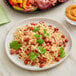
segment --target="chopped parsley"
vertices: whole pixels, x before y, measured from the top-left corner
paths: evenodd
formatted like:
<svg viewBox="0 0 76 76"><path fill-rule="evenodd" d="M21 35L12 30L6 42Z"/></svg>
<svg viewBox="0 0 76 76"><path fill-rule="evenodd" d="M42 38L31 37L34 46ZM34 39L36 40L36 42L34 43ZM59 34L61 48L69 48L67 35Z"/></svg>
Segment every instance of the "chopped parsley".
<svg viewBox="0 0 76 76"><path fill-rule="evenodd" d="M43 32L44 37L48 37L49 36L49 32L48 34L44 28L44 34Z"/></svg>
<svg viewBox="0 0 76 76"><path fill-rule="evenodd" d="M36 32L40 30L40 26L35 27L33 28L33 32Z"/></svg>
<svg viewBox="0 0 76 76"><path fill-rule="evenodd" d="M15 50L21 49L20 48L21 44L18 43L18 41L14 41L10 43L10 48L14 49Z"/></svg>
<svg viewBox="0 0 76 76"><path fill-rule="evenodd" d="M37 49L40 54L44 54L46 51L46 49L41 46L38 46Z"/></svg>
<svg viewBox="0 0 76 76"><path fill-rule="evenodd" d="M38 38L42 35L37 34L34 35L35 38Z"/></svg>
<svg viewBox="0 0 76 76"><path fill-rule="evenodd" d="M45 41L43 39L39 39L38 38L37 43L41 44Z"/></svg>

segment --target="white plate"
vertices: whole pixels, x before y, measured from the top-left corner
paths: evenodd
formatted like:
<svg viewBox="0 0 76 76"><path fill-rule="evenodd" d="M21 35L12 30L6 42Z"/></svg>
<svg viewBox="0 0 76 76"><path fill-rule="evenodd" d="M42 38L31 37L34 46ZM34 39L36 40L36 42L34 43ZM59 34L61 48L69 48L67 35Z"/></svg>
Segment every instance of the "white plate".
<svg viewBox="0 0 76 76"><path fill-rule="evenodd" d="M32 19L27 19L22 21L19 23L15 25L14 24L14 28L10 30L10 31L7 36L5 43L5 47L7 55L13 63L14 63L20 67L28 70L32 70L36 71L39 70L43 70L48 69L54 67L59 64L63 62L68 56L70 52L72 46L72 42L71 37L69 33L66 28L62 27L64 26L59 23L53 20L45 18L30 18ZM9 51L10 47L9 49L9 43L12 41L13 37L13 33L15 32L17 28L25 25L33 22L37 22L38 24L39 21L43 21L47 24L50 25L50 24L59 28L66 36L69 40L69 41L66 48L65 47L66 55L66 56L58 62L54 64L49 65L51 66L45 66L47 67L40 68L36 66L24 65L24 63L18 59L19 58L15 55L10 55Z"/></svg>

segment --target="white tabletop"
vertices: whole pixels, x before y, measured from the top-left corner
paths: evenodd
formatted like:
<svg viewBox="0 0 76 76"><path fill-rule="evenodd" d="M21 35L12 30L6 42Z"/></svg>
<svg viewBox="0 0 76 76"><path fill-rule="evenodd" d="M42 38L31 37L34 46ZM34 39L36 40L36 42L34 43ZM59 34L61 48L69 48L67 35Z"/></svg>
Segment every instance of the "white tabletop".
<svg viewBox="0 0 76 76"><path fill-rule="evenodd" d="M4 8L11 20L11 21L10 23L3 26L0 26L0 76L76 76L76 26L73 26L66 22L64 17L64 13L65 9L68 5L72 4L72 0L70 0L62 5L57 7L58 8L55 8L45 12L34 14L24 14L16 12L9 8L4 2L4 0L0 0L0 3ZM73 45L70 56L61 64L56 67L55 68L44 71L37 72L29 71L23 69L18 67L10 61L5 52L5 50L4 45L6 36L9 30L13 27L15 27L12 25L18 22L23 19L31 18L32 17L45 17L56 20L57 21L63 24L64 24L64 25L70 32L72 36L73 44Z"/></svg>

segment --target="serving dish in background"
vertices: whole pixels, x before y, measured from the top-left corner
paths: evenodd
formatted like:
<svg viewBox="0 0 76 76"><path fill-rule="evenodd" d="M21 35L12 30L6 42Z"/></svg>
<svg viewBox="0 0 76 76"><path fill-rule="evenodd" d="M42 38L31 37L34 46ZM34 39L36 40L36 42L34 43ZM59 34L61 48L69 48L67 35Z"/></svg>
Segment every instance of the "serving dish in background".
<svg viewBox="0 0 76 76"><path fill-rule="evenodd" d="M20 9L20 11L18 7L18 10L14 9L11 4L10 4L8 0L5 0L5 1L13 10L24 13L35 13L43 11L46 11L58 6L68 1L68 0L63 1L65 2L58 2L58 0L55 4L48 8L44 9L38 9L40 8L36 9L38 10L26 11L27 10L23 11Z"/></svg>

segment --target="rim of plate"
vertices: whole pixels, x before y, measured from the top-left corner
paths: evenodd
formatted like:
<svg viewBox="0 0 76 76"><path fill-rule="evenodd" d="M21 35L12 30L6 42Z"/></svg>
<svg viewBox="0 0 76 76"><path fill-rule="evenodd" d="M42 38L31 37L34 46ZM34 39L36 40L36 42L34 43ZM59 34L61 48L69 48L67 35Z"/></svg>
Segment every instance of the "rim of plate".
<svg viewBox="0 0 76 76"><path fill-rule="evenodd" d="M72 37L70 33L66 28L67 27L62 26L63 24L60 23L52 19L44 17L33 17L33 18L24 19L19 22L13 25L15 26L10 30L9 31L6 37L5 42L5 50L8 57L15 65L19 67L27 70L38 71L49 69L50 69L58 65L64 61L69 55L72 48ZM23 66L18 64L18 63L15 62L17 61L13 61L9 54L9 50L7 48L7 40L11 31L19 26L16 26L24 21L30 21L32 19L32 20L35 19L41 19L50 20L54 22L59 24L60 25L61 25L62 28L66 30L67 34L69 35L71 44L69 45L71 45L70 48L70 49L67 55L62 59L58 62L56 62L56 63L49 66L44 67L42 68L38 68L38 67L34 69L34 68L23 67ZM26 64L25 66L27 66ZM23 26L24 26L24 25L23 24Z"/></svg>

